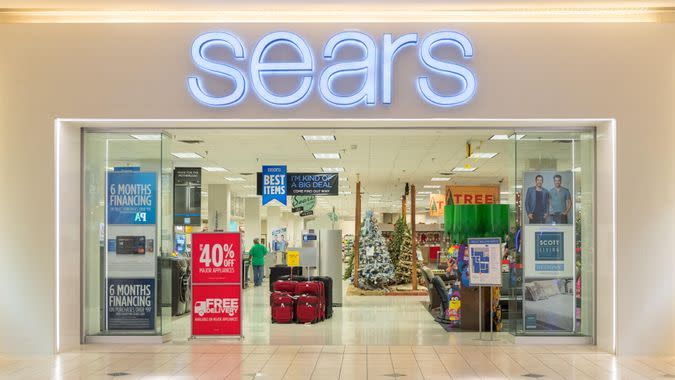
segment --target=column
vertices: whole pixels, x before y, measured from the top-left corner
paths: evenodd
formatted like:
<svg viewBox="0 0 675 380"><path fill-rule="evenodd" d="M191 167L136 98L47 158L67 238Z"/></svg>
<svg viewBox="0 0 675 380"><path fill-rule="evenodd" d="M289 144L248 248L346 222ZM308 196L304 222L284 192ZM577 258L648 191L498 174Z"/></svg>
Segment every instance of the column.
<svg viewBox="0 0 675 380"><path fill-rule="evenodd" d="M231 212L231 191L229 185L219 184L212 184L208 186L209 201L208 199L208 230L211 231L217 230L228 231Z"/></svg>

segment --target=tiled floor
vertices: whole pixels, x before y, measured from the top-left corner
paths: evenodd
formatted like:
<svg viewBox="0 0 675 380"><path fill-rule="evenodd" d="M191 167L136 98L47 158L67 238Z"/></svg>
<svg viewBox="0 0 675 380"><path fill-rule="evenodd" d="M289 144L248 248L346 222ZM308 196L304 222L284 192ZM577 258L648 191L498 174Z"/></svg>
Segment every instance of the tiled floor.
<svg viewBox="0 0 675 380"><path fill-rule="evenodd" d="M262 287L247 289L244 293L243 309L245 341L189 340L189 318L176 319L172 325L173 341L162 345L82 345L78 350L50 356L16 357L0 356L0 379L110 379L114 378L129 379L343 379L514 379L518 378L571 379L660 379L675 378L675 357L633 357L619 358L599 351L593 346L516 346L508 333L497 334L497 341L479 341L476 333L449 333L435 323L423 304L425 297L344 297L343 307L337 308L332 319L313 325L279 325L269 323L269 293L266 284Z"/></svg>
<svg viewBox="0 0 675 380"><path fill-rule="evenodd" d="M0 357L0 379L112 379L114 373L122 379L350 379L513 379L520 378L573 379L666 379L675 374L675 357L633 357L619 358L600 352L589 346L516 346L499 342L433 346L358 346L354 345L316 346L287 345L283 346L251 345L199 341L158 345L83 345L79 351L44 357Z"/></svg>

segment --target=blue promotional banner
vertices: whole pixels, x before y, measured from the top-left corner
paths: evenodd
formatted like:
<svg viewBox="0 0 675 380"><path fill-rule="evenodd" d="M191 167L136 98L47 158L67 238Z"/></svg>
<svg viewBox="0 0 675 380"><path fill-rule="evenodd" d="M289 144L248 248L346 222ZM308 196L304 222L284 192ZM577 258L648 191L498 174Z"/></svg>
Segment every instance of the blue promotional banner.
<svg viewBox="0 0 675 380"><path fill-rule="evenodd" d="M285 205L287 204L287 185L286 178L287 170L286 166L280 165L275 166L262 166L262 205L265 205L274 200L276 200Z"/></svg>
<svg viewBox="0 0 675 380"><path fill-rule="evenodd" d="M152 225L156 223L156 173L152 172L108 172L106 195L107 219L108 224L112 225L116 224L129 225Z"/></svg>
<svg viewBox="0 0 675 380"><path fill-rule="evenodd" d="M320 195L329 196L327 195L337 196L339 188L339 175L335 173L288 173L287 179L288 183L288 194L293 196L300 195Z"/></svg>
<svg viewBox="0 0 675 380"><path fill-rule="evenodd" d="M106 301L107 309L107 330L154 330L155 326L155 279L150 278L134 279L117 279L109 278L107 281Z"/></svg>

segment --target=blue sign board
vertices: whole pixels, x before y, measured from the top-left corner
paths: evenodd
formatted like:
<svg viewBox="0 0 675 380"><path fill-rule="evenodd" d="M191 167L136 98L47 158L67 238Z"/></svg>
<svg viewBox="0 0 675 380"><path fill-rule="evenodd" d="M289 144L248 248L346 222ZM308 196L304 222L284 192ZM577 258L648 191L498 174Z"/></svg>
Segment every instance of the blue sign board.
<svg viewBox="0 0 675 380"><path fill-rule="evenodd" d="M119 279L109 278L107 281L106 300L107 318L107 330L154 330L155 326L155 279L150 278L138 279Z"/></svg>
<svg viewBox="0 0 675 380"><path fill-rule="evenodd" d="M287 168L283 165L278 165L274 166L262 166L262 204L265 205L271 201L276 200L285 205L287 204L287 184L286 180Z"/></svg>
<svg viewBox="0 0 675 380"><path fill-rule="evenodd" d="M339 185L339 175L335 173L288 173L287 177L288 185L288 195L325 195L338 195Z"/></svg>
<svg viewBox="0 0 675 380"><path fill-rule="evenodd" d="M564 261L564 232L554 231L556 232L546 231L535 232L535 260L540 261Z"/></svg>
<svg viewBox="0 0 675 380"><path fill-rule="evenodd" d="M124 172L107 172L107 187L106 191L107 221L109 225L152 225L156 223L156 173L152 172L134 172L136 171Z"/></svg>

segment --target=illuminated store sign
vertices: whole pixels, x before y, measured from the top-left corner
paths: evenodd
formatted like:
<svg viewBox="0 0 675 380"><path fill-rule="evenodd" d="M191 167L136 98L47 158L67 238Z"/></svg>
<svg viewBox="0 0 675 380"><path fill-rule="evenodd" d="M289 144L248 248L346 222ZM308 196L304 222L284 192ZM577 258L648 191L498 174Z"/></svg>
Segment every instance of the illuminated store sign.
<svg viewBox="0 0 675 380"><path fill-rule="evenodd" d="M461 64L436 57L431 53L435 48L446 45L456 48L466 61L473 57L473 45L464 35L451 31L442 31L431 34L420 40L417 34L405 34L393 40L392 34L383 34L381 50L369 35L354 31L345 31L331 37L322 48L320 55L326 66L321 69L317 68L313 52L308 43L293 32L274 32L265 36L257 43L249 56L241 39L228 32L215 32L204 34L195 39L191 50L192 60L197 68L213 76L225 79L230 82L218 96L206 88L205 78L195 75L187 78L189 93L199 102L209 107L231 107L244 100L251 87L259 99L272 106L279 107L295 107L309 97L315 84L322 99L333 107L375 106L379 101L383 104L392 104L393 69L395 57L403 49L417 46L419 59L423 67L431 73L452 79L459 84L457 90L441 92L435 88L430 78L423 72L414 78L415 86L421 98L432 105L442 107L453 107L469 102L476 92L477 81L473 72ZM297 85L291 90L273 90L269 82L275 77L295 78ZM361 86L353 92L339 91L339 81L356 76L361 78ZM282 61L269 59L270 52L273 48L284 46L296 59ZM235 62L230 62L207 55L211 48L224 48ZM357 60L345 60L336 58L342 51L357 49L362 56ZM248 73L233 65L237 60L239 65L250 62Z"/></svg>

